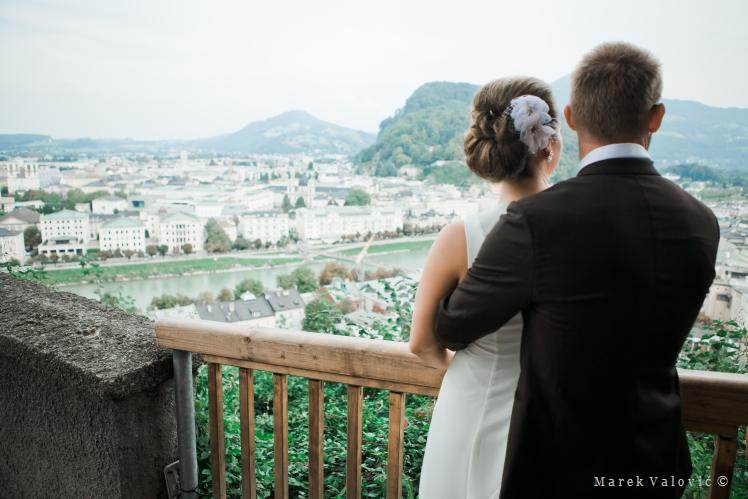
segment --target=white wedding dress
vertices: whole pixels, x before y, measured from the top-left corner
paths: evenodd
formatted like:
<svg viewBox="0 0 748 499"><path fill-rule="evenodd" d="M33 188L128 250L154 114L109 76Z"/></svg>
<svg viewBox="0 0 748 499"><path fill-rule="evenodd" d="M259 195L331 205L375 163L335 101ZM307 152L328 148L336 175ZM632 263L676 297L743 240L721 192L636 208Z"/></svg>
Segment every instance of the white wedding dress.
<svg viewBox="0 0 748 499"><path fill-rule="evenodd" d="M485 499L498 497L501 484L511 413L520 370L519 358L523 318L518 314L497 331L481 338L456 354L445 375L433 413L426 446L418 495L425 499ZM470 267L487 234L505 211L505 205L464 218L467 247L468 268Z"/></svg>

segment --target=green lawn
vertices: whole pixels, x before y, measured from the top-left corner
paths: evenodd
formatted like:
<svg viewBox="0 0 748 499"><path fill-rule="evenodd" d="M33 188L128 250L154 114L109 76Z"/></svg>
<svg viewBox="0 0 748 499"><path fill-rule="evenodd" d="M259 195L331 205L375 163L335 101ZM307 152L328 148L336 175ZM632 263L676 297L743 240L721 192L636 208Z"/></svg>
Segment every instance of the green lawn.
<svg viewBox="0 0 748 499"><path fill-rule="evenodd" d="M188 260L165 261L161 262L157 261L138 264L105 266L101 267L103 280L110 281L121 278L134 279L145 279L161 275L179 275L194 272L217 271L237 267L277 265L302 262L300 258L289 257L283 258L252 258L230 257L219 257L215 259L211 258ZM55 270L48 268L46 272L49 284L68 283L74 283L87 280L80 268Z"/></svg>
<svg viewBox="0 0 748 499"><path fill-rule="evenodd" d="M369 246L368 254L373 254L387 252L409 250L428 250L433 244L434 240L428 239L430 240L406 241L389 243ZM357 247L343 250L336 253L348 256L353 256L358 255L361 251L362 247Z"/></svg>

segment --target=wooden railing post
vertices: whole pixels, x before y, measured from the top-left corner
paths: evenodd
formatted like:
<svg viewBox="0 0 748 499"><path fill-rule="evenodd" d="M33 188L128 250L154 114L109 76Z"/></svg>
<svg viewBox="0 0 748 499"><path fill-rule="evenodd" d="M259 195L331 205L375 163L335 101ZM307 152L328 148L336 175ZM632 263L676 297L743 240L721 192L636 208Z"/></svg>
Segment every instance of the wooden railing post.
<svg viewBox="0 0 748 499"><path fill-rule="evenodd" d="M346 497L359 498L363 487L361 475L363 387L390 391L389 406L387 496L395 499L402 493L403 439L405 424L405 393L437 396L444 371L425 363L410 352L406 344L398 342L277 329L220 324L186 319L159 319L155 327L158 346L201 354L208 367L211 461L213 497L224 498L226 493L221 374L221 364L240 367L243 495L254 499L254 463L252 368L273 372L274 401L275 497L288 498L288 412L287 375L309 377L309 495L314 498L323 496L323 381L348 384L346 480ZM717 435L711 470L710 499L721 499L729 496L737 451L737 429L748 424L748 375L678 369L684 426L687 430Z"/></svg>
<svg viewBox="0 0 748 499"><path fill-rule="evenodd" d="M313 499L323 499L324 495L324 474L323 451L324 413L324 386L322 381L318 380L309 380L308 384L309 418L309 497Z"/></svg>
<svg viewBox="0 0 748 499"><path fill-rule="evenodd" d="M256 499L255 459L255 422L254 399L254 383L253 370L240 367L240 418L241 440L242 472L242 497L245 499Z"/></svg>
<svg viewBox="0 0 748 499"><path fill-rule="evenodd" d="M222 373L220 364L210 363L208 367L209 416L209 426L211 454L212 493L214 498L219 499L226 498L225 454L224 441Z"/></svg>
<svg viewBox="0 0 748 499"><path fill-rule="evenodd" d="M719 435L715 436L715 447L712 460L710 476L711 480L711 485L709 490L708 499L729 499L733 474L737 451L737 434L729 436Z"/></svg>
<svg viewBox="0 0 748 499"><path fill-rule="evenodd" d="M347 427L346 494L347 499L360 499L362 487L361 476L362 432L363 392L363 388L359 386L352 386L348 385Z"/></svg>
<svg viewBox="0 0 748 499"><path fill-rule="evenodd" d="M396 392L390 392L389 397L388 447L387 462L387 499L400 499L402 492L403 452L404 429L406 421L405 418L405 394Z"/></svg>
<svg viewBox="0 0 748 499"><path fill-rule="evenodd" d="M274 451L275 499L288 499L289 495L288 482L288 408L287 375L283 374L273 374L274 390L274 403L273 407L274 421Z"/></svg>

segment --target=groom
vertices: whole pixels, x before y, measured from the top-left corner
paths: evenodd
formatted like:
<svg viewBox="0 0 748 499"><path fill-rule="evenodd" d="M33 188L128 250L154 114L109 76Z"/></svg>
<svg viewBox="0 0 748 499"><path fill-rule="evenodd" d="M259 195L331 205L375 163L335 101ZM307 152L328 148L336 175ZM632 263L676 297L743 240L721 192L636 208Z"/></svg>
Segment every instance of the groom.
<svg viewBox="0 0 748 499"><path fill-rule="evenodd" d="M692 469L682 420L676 360L713 279L720 228L710 210L657 172L647 151L653 135L659 128L666 110L660 102L662 83L659 64L649 53L625 43L607 43L588 53L573 73L571 101L564 111L568 125L578 133L580 162L577 176L513 204L487 237L473 265L462 282L439 306L436 333L441 344L450 349L463 349L478 338L496 330L520 311L524 319L520 376L512 417L500 498L680 497Z"/></svg>

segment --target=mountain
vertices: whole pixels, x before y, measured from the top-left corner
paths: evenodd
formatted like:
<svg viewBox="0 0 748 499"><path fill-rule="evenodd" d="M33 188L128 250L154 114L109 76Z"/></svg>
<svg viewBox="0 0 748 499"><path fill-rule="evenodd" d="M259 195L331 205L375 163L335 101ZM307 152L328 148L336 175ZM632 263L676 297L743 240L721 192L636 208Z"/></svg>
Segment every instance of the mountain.
<svg viewBox="0 0 748 499"><path fill-rule="evenodd" d="M472 97L479 86L467 83L431 82L420 86L407 100L404 106L381 123L375 144L361 152L355 159L360 163L369 164L374 173L380 175L394 175L400 166L411 164L421 167L425 173L435 167L426 167L437 161L464 160L462 137L468 126ZM700 163L723 167L748 169L745 159L748 155L748 109L711 107L694 101L663 99L667 112L662 128L653 139L652 153L659 165L663 166L681 163ZM577 164L578 152L575 134L563 123L564 153L554 181L572 176ZM566 76L553 82L552 87L559 113L569 100L570 77Z"/></svg>
<svg viewBox="0 0 748 499"><path fill-rule="evenodd" d="M698 163L734 169L748 166L748 109L731 107L727 108L713 107L694 101L670 99L662 99L666 112L661 129L653 137L651 152L658 164L665 165L681 163ZM560 109L569 102L571 81L568 75L551 84Z"/></svg>
<svg viewBox="0 0 748 499"><path fill-rule="evenodd" d="M193 141L191 147L222 152L280 154L314 152L353 155L374 142L374 135L320 120L304 111L297 110L288 112L260 121L250 123L239 131L210 138Z"/></svg>
<svg viewBox="0 0 748 499"><path fill-rule="evenodd" d="M10 150L17 149L39 144L47 144L53 141L52 137L46 135L32 134L0 134L0 150Z"/></svg>
<svg viewBox="0 0 748 499"><path fill-rule="evenodd" d="M199 140L149 140L81 138L73 139L55 139L46 135L16 134L0 135L0 151L15 152L26 150L36 153L52 154L61 152L90 153L115 152L119 153L156 152L179 150L192 150L228 153L264 153L268 154L311 153L354 155L374 142L375 135L322 121L303 111L290 111L262 121L253 122L236 132Z"/></svg>
<svg viewBox="0 0 748 499"><path fill-rule="evenodd" d="M378 175L394 175L399 167L408 164L424 166L440 160L449 160L462 159L462 137L468 125L470 108L473 96L479 86L468 83L457 83L440 81L427 83L417 88L407 100L404 106L381 123L375 144L361 152L355 159L360 163L372 163Z"/></svg>

